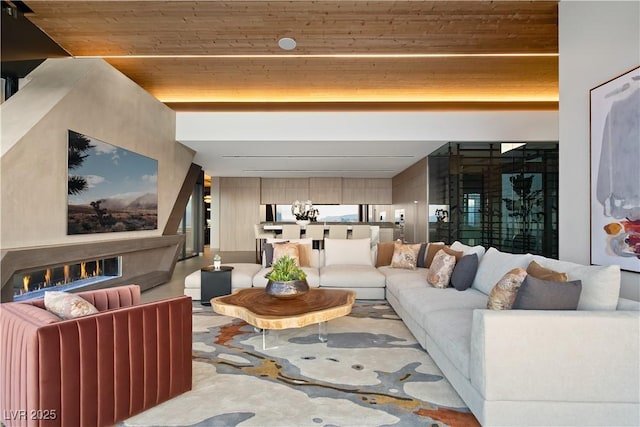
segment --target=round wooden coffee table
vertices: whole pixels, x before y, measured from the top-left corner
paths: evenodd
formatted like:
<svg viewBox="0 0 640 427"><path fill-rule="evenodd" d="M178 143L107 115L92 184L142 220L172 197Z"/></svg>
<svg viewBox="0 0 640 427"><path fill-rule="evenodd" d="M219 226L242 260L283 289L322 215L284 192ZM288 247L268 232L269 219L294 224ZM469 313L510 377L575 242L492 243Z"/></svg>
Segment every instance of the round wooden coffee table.
<svg viewBox="0 0 640 427"><path fill-rule="evenodd" d="M356 292L344 290L311 288L309 292L299 297L290 299L279 299L266 294L264 289L260 288L239 289L232 294L211 299L212 309L217 313L242 319L251 325L262 330L263 334L263 345L266 349L266 331L293 328L300 328L312 324L319 324L319 339L323 342L327 341L326 322L349 314L355 301Z"/></svg>

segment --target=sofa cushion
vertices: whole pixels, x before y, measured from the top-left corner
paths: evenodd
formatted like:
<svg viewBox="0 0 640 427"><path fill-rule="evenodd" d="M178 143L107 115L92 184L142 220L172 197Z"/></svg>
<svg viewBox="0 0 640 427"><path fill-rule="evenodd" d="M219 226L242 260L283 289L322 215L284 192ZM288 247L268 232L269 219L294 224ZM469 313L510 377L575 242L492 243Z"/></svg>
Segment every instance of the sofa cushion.
<svg viewBox="0 0 640 427"><path fill-rule="evenodd" d="M534 260L529 263L527 270L527 274L534 277L538 279L549 281L560 282L566 282L568 279L568 275L563 272L559 272L546 268L542 266Z"/></svg>
<svg viewBox="0 0 640 427"><path fill-rule="evenodd" d="M377 252L376 267L392 265L391 264L394 250L395 242L382 242L377 244Z"/></svg>
<svg viewBox="0 0 640 427"><path fill-rule="evenodd" d="M478 256L478 260L480 261L484 255L486 251L484 247L480 245L473 246L469 246L462 243L458 241L453 242L450 247L450 248L454 250L463 252L464 255L468 255L474 253Z"/></svg>
<svg viewBox="0 0 640 427"><path fill-rule="evenodd" d="M415 269L417 266L418 254L420 250L421 244L404 244L399 239L394 242L394 250L392 258L391 265L394 268Z"/></svg>
<svg viewBox="0 0 640 427"><path fill-rule="evenodd" d="M397 295L400 290L415 287L423 288L428 286L430 287L426 280L427 275L429 270L424 268L417 268L414 270L398 269L387 266L385 267L379 267L378 269L386 278L386 285L387 293Z"/></svg>
<svg viewBox="0 0 640 427"><path fill-rule="evenodd" d="M369 238L363 239L327 239L324 239L324 253L326 266L337 265L364 265L373 267L371 256L371 247Z"/></svg>
<svg viewBox="0 0 640 427"><path fill-rule="evenodd" d="M499 280L509 271L515 268L519 268L526 269L533 257L531 254L514 254L502 252L492 247L484 254L480 260L478 270L475 278L473 282L472 287L488 295Z"/></svg>
<svg viewBox="0 0 640 427"><path fill-rule="evenodd" d="M429 269L423 268L417 268L414 270L400 269L394 268L390 266L383 266L377 268L379 272L383 274L388 280L392 280L398 277L407 278L413 277L418 278L423 282L423 286L428 286L426 279Z"/></svg>
<svg viewBox="0 0 640 427"><path fill-rule="evenodd" d="M199 269L185 277L185 288L200 289L201 287L201 270Z"/></svg>
<svg viewBox="0 0 640 427"><path fill-rule="evenodd" d="M252 287L253 278L262 268L260 264L248 263L231 263L225 265L233 267L232 274L232 289L243 288L248 288Z"/></svg>
<svg viewBox="0 0 640 427"><path fill-rule="evenodd" d="M72 319L98 313L98 311L95 306L79 296L70 293L58 291L45 291L44 298L44 303L46 309L62 319Z"/></svg>
<svg viewBox="0 0 640 427"><path fill-rule="evenodd" d="M582 287L580 279L572 282L542 280L528 274L518 291L512 309L540 310L576 310L578 303Z"/></svg>
<svg viewBox="0 0 640 427"><path fill-rule="evenodd" d="M460 292L471 287L477 271L479 263L477 253L471 253L467 255L464 255L460 261L456 263L451 276L451 285Z"/></svg>
<svg viewBox="0 0 640 427"><path fill-rule="evenodd" d="M427 314L424 322L426 333L465 378L470 378L469 362L470 358L471 333L473 316L473 309L467 308L455 309L432 311Z"/></svg>
<svg viewBox="0 0 640 427"><path fill-rule="evenodd" d="M446 288L449 286L450 278L456 263L456 257L447 253L443 248L435 255L427 276L427 282L431 285L437 288Z"/></svg>
<svg viewBox="0 0 640 427"><path fill-rule="evenodd" d="M374 267L370 265L328 265L320 268L320 285L323 287L345 287L349 288L372 287L385 287L385 276Z"/></svg>
<svg viewBox="0 0 640 427"><path fill-rule="evenodd" d="M582 283L582 290L578 306L578 310L616 310L620 291L621 274L619 265L603 266L590 266L578 264L566 261L561 261L536 255L532 258L544 267L562 272L566 272L568 276L568 280L580 280Z"/></svg>
<svg viewBox="0 0 640 427"><path fill-rule="evenodd" d="M508 272L498 281L490 292L488 301L487 308L491 310L508 310L512 308L514 302L519 289L527 275L526 271L522 268L515 268Z"/></svg>
<svg viewBox="0 0 640 427"><path fill-rule="evenodd" d="M418 322L424 325L426 321L427 314L434 311L464 308L475 309L485 309L487 304L487 295L471 288L461 292L452 288L438 289L426 284L422 287L401 288L394 294L406 312L414 319Z"/></svg>

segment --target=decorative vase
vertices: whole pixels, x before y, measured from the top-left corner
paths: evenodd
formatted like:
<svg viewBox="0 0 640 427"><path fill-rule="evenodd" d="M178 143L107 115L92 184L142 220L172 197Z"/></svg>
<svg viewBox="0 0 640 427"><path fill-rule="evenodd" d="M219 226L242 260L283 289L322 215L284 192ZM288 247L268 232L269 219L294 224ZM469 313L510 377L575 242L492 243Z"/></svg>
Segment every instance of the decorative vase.
<svg viewBox="0 0 640 427"><path fill-rule="evenodd" d="M311 221L309 220L296 220L296 224L303 226L305 226L309 224L310 224Z"/></svg>
<svg viewBox="0 0 640 427"><path fill-rule="evenodd" d="M289 299L298 297L306 294L309 290L308 280L304 279L303 280L281 281L275 281L269 280L265 289L266 293L271 296L282 299Z"/></svg>
<svg viewBox="0 0 640 427"><path fill-rule="evenodd" d="M214 260L214 269L216 270L220 270L221 264L221 260Z"/></svg>

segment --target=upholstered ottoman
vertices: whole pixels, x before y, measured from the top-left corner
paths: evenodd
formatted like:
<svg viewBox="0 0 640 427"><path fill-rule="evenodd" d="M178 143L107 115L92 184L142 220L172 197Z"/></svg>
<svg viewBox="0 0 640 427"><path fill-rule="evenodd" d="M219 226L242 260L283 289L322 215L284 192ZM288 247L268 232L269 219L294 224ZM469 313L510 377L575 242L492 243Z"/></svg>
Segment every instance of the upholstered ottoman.
<svg viewBox="0 0 640 427"><path fill-rule="evenodd" d="M224 265L230 266L234 268L232 272L232 290L240 288L248 288L252 287L253 276L262 268L260 264L244 263L225 263ZM184 294L189 296L194 300L200 300L201 296L201 271L199 269L185 277L185 285Z"/></svg>

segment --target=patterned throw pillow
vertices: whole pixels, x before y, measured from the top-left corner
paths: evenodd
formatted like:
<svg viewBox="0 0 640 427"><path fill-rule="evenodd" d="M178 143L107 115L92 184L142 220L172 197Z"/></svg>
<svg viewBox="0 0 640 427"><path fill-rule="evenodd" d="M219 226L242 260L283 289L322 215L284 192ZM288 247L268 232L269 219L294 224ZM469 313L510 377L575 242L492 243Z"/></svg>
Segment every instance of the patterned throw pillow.
<svg viewBox="0 0 640 427"><path fill-rule="evenodd" d="M277 262L282 256L288 256L294 259L296 266L300 266L299 247L298 243L281 243L277 244L274 244L273 251L274 251L273 255L272 264Z"/></svg>
<svg viewBox="0 0 640 427"><path fill-rule="evenodd" d="M45 291L44 298L44 304L46 309L61 318L66 320L85 316L99 312L91 303L76 295L65 292L57 291Z"/></svg>
<svg viewBox="0 0 640 427"><path fill-rule="evenodd" d="M394 245L394 250L391 265L392 268L416 269L418 253L420 249L421 244L403 244L398 238Z"/></svg>
<svg viewBox="0 0 640 427"><path fill-rule="evenodd" d="M456 263L456 257L448 254L442 249L435 254L427 276L427 282L437 288L447 288L449 285L450 279Z"/></svg>
<svg viewBox="0 0 640 427"><path fill-rule="evenodd" d="M493 288L490 293L487 305L487 308L491 310L511 310L519 289L521 286L527 275L526 271L522 268L514 268L505 274L497 283Z"/></svg>

